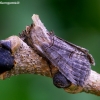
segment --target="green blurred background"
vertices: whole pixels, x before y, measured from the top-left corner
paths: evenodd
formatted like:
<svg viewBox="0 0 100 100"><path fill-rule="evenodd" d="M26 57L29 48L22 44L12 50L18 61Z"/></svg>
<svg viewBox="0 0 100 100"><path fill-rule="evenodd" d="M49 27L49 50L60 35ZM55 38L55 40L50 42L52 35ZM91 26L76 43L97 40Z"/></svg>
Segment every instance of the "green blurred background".
<svg viewBox="0 0 100 100"><path fill-rule="evenodd" d="M12 35L17 35L24 30L26 25L30 25L32 22L31 16L34 14L38 14L40 17L42 21L49 31L52 30L56 33L55 34L73 43L88 49L95 59L96 65L97 66L91 68L99 73L100 73L100 63L99 59L100 59L99 53L100 49L100 0L25 0L19 0L20 4L16 5L1 5L0 3L0 39L4 39ZM51 79L49 78L37 75L30 75L26 74L28 75L21 75L15 76L5 80L0 80L0 100L81 100L100 100L100 98L97 96L85 93L73 94L66 93L63 89L59 89L54 86ZM15 1L13 0L5 0L8 2Z"/></svg>

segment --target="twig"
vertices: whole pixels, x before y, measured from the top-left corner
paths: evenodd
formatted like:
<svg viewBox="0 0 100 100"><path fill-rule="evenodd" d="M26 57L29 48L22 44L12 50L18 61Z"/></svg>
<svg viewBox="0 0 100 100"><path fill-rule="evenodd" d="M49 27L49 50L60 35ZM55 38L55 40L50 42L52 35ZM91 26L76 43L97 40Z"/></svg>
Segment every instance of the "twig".
<svg viewBox="0 0 100 100"><path fill-rule="evenodd" d="M32 26L27 26L25 31L23 31L23 32L20 36L20 38L16 36L12 36L6 40L8 40L11 41L12 45L12 49L15 62L14 63L15 66L14 67L11 71L7 71L0 75L0 79L5 79L11 76L12 76L25 73L36 74L38 74L50 77L52 78L52 77L57 71L58 69L50 63L49 63L47 59L44 58L46 57L42 57L37 53L39 52L36 52L34 47L32 41L33 38L30 37L31 33L31 31L35 30L35 32L39 32L38 33L42 31L45 34L45 36L48 31L39 18L38 15L34 15L33 14L32 19L34 23ZM69 87L68 88L64 88L65 91L70 93L74 93L85 92L94 94L100 96L100 75L94 71L91 70L91 73L89 77L86 81L84 87L76 86L73 84ZM52 71L52 75L51 74Z"/></svg>

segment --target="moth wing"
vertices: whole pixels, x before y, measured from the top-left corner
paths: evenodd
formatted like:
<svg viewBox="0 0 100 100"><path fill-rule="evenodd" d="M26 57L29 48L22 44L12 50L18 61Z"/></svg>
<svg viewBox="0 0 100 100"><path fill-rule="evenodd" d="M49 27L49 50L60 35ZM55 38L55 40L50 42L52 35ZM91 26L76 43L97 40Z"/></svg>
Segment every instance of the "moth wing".
<svg viewBox="0 0 100 100"><path fill-rule="evenodd" d="M94 59L90 53L89 55L89 50L85 49L86 48L81 47L69 42L62 39L58 37L57 36L58 39L63 41L68 44L76 48L86 54L91 64L95 66L95 62Z"/></svg>
<svg viewBox="0 0 100 100"><path fill-rule="evenodd" d="M49 59L50 62L59 69L60 72L70 81L74 84L83 86L84 85L84 81L86 80L90 73L90 67L91 69L90 63L88 59L86 54L80 50L78 48L78 51L75 51L77 47L71 45L63 41L56 37L54 37L53 40L53 44L51 46L45 43L43 43L42 47L41 47L43 51L43 52L47 59Z"/></svg>
<svg viewBox="0 0 100 100"><path fill-rule="evenodd" d="M71 75L71 70L72 70L70 66L65 63L67 62L63 59L62 58L61 54L60 56L59 53L55 50L54 50L51 48L46 49L44 46L46 46L44 43L43 49L41 50L43 50L45 55L48 60L49 58L49 60L54 66L58 68L61 73L69 80L73 83L76 84L77 84L73 77L72 73ZM56 49L58 49L57 47Z"/></svg>

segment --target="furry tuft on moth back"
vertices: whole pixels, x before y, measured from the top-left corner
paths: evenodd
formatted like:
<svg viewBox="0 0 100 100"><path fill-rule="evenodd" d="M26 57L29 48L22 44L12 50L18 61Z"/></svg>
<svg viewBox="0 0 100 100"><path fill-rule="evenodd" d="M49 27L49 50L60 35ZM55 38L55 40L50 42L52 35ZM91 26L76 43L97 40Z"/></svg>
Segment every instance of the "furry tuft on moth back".
<svg viewBox="0 0 100 100"><path fill-rule="evenodd" d="M33 46L37 49L36 50L40 52L40 54L44 55L53 65L57 67L60 73L58 73L59 75L55 74L53 81L57 84L53 84L58 87L62 87L63 86L58 86L56 81L54 80L57 79L57 82L59 78L59 82L62 82L61 76L63 75L67 80L73 84L81 86L84 86L85 82L89 76L90 74L91 69L91 65L95 65L95 63L93 57L88 53L88 49L87 51L86 49L79 46L75 45L60 38L50 33L49 32L45 34L43 33L41 28L34 25L31 27L35 27L30 31L31 35L32 41ZM36 31L38 27L39 33L35 31L36 28ZM63 83L57 83L61 85ZM60 75L61 73L62 75ZM66 85L65 86L66 88Z"/></svg>

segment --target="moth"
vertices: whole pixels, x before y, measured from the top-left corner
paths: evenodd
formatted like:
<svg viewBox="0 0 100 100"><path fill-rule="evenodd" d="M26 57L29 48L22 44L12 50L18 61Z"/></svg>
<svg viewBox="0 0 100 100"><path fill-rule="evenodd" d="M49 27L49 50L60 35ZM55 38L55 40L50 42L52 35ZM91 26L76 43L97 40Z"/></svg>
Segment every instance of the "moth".
<svg viewBox="0 0 100 100"><path fill-rule="evenodd" d="M51 62L54 66L58 68L58 69L62 76L63 75L66 79L66 80L76 85L83 86L84 86L85 82L89 76L90 74L91 69L91 65L95 65L94 59L93 58L91 54L90 55L87 49L86 51L86 49L71 43L60 38L55 35L51 32L45 33L43 33L42 29L39 27L34 27L36 28L32 28L31 32L30 32L33 44L36 49L37 50ZM63 83L57 83L61 85ZM55 79L57 78L54 75ZM36 31L37 29L38 31L38 32ZM60 80L57 81L60 82ZM57 74L56 76L58 77ZM61 86L56 86L59 87ZM63 78L62 79L63 81Z"/></svg>

